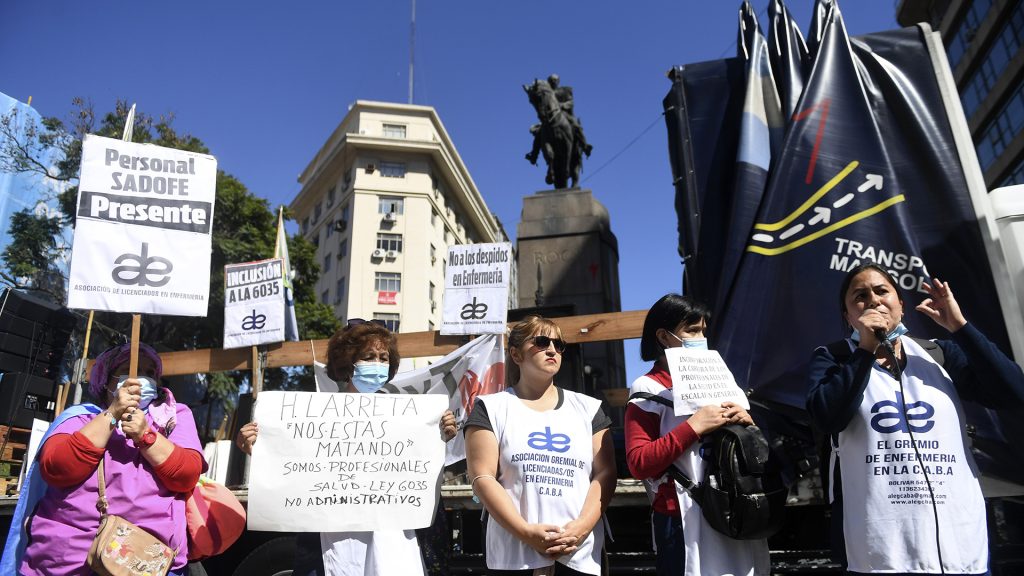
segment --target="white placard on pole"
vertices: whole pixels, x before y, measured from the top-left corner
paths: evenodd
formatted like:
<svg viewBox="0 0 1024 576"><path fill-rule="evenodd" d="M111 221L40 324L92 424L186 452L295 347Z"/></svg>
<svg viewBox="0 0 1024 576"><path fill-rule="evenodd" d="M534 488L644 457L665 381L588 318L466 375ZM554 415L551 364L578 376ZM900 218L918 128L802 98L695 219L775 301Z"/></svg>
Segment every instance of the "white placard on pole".
<svg viewBox="0 0 1024 576"><path fill-rule="evenodd" d="M90 135L84 139L68 299L69 308L206 317L208 304L212 224L215 198L216 161L212 156Z"/></svg>
<svg viewBox="0 0 1024 576"><path fill-rule="evenodd" d="M438 394L411 395L264 391L259 394L253 415L260 428L259 441L254 444L249 479L248 528L255 530L304 532L371 531L386 529L414 529L429 526L433 521L445 451L439 427L441 416L448 407L448 397Z"/></svg>
<svg viewBox="0 0 1024 576"><path fill-rule="evenodd" d="M504 334L506 330L512 248L510 243L488 243L450 246L445 274L445 285L442 320L440 333L445 335L486 334Z"/></svg>
<svg viewBox="0 0 1024 576"><path fill-rule="evenodd" d="M282 259L276 258L259 261L225 266L224 349L278 342L284 341L285 325L284 287L283 283L284 273Z"/></svg>
<svg viewBox="0 0 1024 576"><path fill-rule="evenodd" d="M717 405L728 400L749 410L749 403L745 395L736 382L731 372L718 352L714 350L687 349L683 347L667 348L665 352L673 385L674 412L678 416L693 414L701 407L712 404Z"/></svg>

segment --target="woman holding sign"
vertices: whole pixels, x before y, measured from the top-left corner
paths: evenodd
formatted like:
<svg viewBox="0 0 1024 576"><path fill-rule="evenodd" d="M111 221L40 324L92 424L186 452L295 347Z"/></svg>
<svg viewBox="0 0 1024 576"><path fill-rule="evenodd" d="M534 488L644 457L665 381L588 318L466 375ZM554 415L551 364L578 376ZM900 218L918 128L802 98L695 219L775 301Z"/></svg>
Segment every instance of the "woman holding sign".
<svg viewBox="0 0 1024 576"><path fill-rule="evenodd" d="M109 514L122 516L178 552L170 566L170 575L186 574L187 545L185 499L193 490L205 465L193 416L187 406L176 403L170 390L158 386L162 371L161 359L151 347L139 343L138 378L128 378L130 349L129 343L109 349L98 356L90 372L89 391L98 403L73 406L59 416L46 435L27 483L31 488L22 494L25 514L30 514L26 535L19 534L22 523L14 521L5 552L3 570L9 574L9 557L21 556L17 574L48 576L93 574L85 562L101 521L97 505L98 483L97 468L102 459ZM45 481L36 499L36 473ZM126 562L133 560L130 548L119 551ZM15 552L20 537L24 553Z"/></svg>
<svg viewBox="0 0 1024 576"><path fill-rule="evenodd" d="M852 573L981 574L988 571L988 549L985 505L966 433L962 397L993 408L1012 408L1024 405L1024 372L966 320L948 284L937 279L921 284L928 297L915 308L952 334L949 340L928 341L909 337L903 324L904 300L889 272L874 263L857 266L846 275L838 295L840 314L851 337L816 349L811 361L807 408L816 427L830 435L833 456L830 464L832 488L833 553Z"/></svg>
<svg viewBox="0 0 1024 576"><path fill-rule="evenodd" d="M615 489L615 467L611 437L607 432L611 422L596 399L556 387L553 380L559 370L565 345L557 324L535 315L514 325L508 337L507 374L508 390L478 397L466 425L467 466L473 490L490 514L486 532L486 559L489 575L534 574L543 569L543 574L600 574L604 534L603 513Z"/></svg>
<svg viewBox="0 0 1024 576"><path fill-rule="evenodd" d="M294 571L297 576L321 575L334 576L388 576L396 574L415 576L425 574L423 556L427 556L427 563L432 564L429 553L422 556L416 530L380 530L372 532L344 532L302 533L297 536L298 548ZM334 334L328 344L326 371L329 377L338 383L341 393L375 393L397 373L400 361L395 335L382 324L352 318L346 326ZM236 439L239 448L249 454L258 437L258 425L254 422L242 427ZM456 435L455 417L451 411L446 411L440 422L442 437L446 442Z"/></svg>
<svg viewBox="0 0 1024 576"><path fill-rule="evenodd" d="M705 465L699 454L700 439L726 424L754 424L744 408L730 402L707 405L690 415L676 416L673 409L672 382L665 352L669 348L708 349L705 333L711 313L705 305L689 297L668 293L655 303L646 316L641 339L641 357L654 363L650 371L633 382L625 417L627 464L634 477L643 479L652 503L652 524L657 556L657 575L664 576L715 574L754 575L767 574L770 567L766 540L734 540L715 530L705 520L698 505L665 474L674 463L689 479L703 479Z"/></svg>

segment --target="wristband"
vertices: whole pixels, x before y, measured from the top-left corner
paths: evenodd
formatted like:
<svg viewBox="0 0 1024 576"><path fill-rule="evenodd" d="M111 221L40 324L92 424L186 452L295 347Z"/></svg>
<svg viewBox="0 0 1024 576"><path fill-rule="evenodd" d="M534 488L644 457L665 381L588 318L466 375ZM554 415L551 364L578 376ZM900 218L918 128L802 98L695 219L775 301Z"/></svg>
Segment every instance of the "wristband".
<svg viewBox="0 0 1024 576"><path fill-rule="evenodd" d="M116 419L111 412L107 411L106 411L102 413L110 417L110 425L113 427L117 427L118 423L117 417Z"/></svg>

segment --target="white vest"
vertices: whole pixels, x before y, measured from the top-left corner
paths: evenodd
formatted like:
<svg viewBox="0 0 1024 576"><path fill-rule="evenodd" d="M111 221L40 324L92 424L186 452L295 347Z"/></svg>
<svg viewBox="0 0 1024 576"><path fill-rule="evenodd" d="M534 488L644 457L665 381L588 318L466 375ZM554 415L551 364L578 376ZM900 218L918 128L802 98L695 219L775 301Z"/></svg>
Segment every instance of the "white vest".
<svg viewBox="0 0 1024 576"><path fill-rule="evenodd" d="M380 530L373 532L326 532L320 534L325 571L328 576L422 576L424 572L421 554L414 530Z"/></svg>
<svg viewBox="0 0 1024 576"><path fill-rule="evenodd" d="M948 573L984 573L987 569L988 546L985 506L977 476L977 469L966 442L963 410L951 379L923 348L908 338L900 338L907 361L902 378L904 398L898 382L876 363L873 368L858 412L838 436L843 498L843 526L849 571L860 572L940 573L936 540L936 526L924 472L928 474L938 511L940 543L944 570ZM908 430L913 432L922 461L917 462Z"/></svg>
<svg viewBox="0 0 1024 576"><path fill-rule="evenodd" d="M525 406L510 388L503 392L478 397L477 402L484 402L499 449L498 480L527 523L549 523L562 526L577 518L581 512L590 486L593 455L593 419L600 407L600 400L564 390L563 404L557 409L539 412ZM552 560L542 555L505 530L499 523L489 517L486 536L486 558L488 568L504 570L534 569L552 565ZM600 574L600 555L604 540L604 523L600 520L587 538L572 555L559 557L557 561L575 570L589 574Z"/></svg>
<svg viewBox="0 0 1024 576"><path fill-rule="evenodd" d="M684 576L720 575L725 576L767 576L770 572L770 558L766 539L750 540L738 540L730 538L711 527L704 519L701 509L681 486L675 483L677 498L680 506L685 549L686 553ZM660 437L664 436L688 419L690 415L676 416L672 407L655 402L639 400L630 401L643 411L660 414ZM704 479L704 461L699 454L700 441L697 441L673 462L688 478L699 483ZM631 387L631 393L644 392L672 400L671 390L647 376L641 376L634 381ZM659 485L668 479L664 477L658 479L644 479L645 484L652 498Z"/></svg>

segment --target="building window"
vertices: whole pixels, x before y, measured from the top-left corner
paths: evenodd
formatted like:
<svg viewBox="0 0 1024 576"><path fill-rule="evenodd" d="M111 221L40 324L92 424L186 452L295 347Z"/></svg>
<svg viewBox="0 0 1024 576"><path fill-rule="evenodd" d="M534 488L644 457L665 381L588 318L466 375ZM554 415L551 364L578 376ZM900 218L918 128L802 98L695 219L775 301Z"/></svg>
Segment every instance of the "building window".
<svg viewBox="0 0 1024 576"><path fill-rule="evenodd" d="M450 242L450 237L451 235L449 229L446 227L444 231L444 240L447 246L448 245L452 242Z"/></svg>
<svg viewBox="0 0 1024 576"><path fill-rule="evenodd" d="M379 272L375 273L375 290L379 292L394 292L396 293L401 291L401 273Z"/></svg>
<svg viewBox="0 0 1024 576"><path fill-rule="evenodd" d="M437 223L437 213L432 207L431 216L431 225L435 227L436 229Z"/></svg>
<svg viewBox="0 0 1024 576"><path fill-rule="evenodd" d="M329 207L333 205L335 200L335 197L337 186L333 186L327 191L326 202L326 206Z"/></svg>
<svg viewBox="0 0 1024 576"><path fill-rule="evenodd" d="M435 286L433 282L429 282L428 291L428 300L432 306L435 305Z"/></svg>
<svg viewBox="0 0 1024 576"><path fill-rule="evenodd" d="M432 243L430 246L430 255L431 263L432 265L436 264L437 257L436 254L436 248Z"/></svg>
<svg viewBox="0 0 1024 576"><path fill-rule="evenodd" d="M404 199L400 197L382 197L379 198L378 212L381 214L393 213L397 215L400 215L404 213Z"/></svg>
<svg viewBox="0 0 1024 576"><path fill-rule="evenodd" d="M406 125L390 124L385 123L383 126L383 131L384 137L391 138L397 138L406 139Z"/></svg>
<svg viewBox="0 0 1024 576"><path fill-rule="evenodd" d="M434 322L430 320L428 320L428 331L432 332L436 331L436 327Z"/></svg>
<svg viewBox="0 0 1024 576"><path fill-rule="evenodd" d="M382 250L389 251L402 252L403 242L402 235L398 234L378 233L376 247Z"/></svg>
<svg viewBox="0 0 1024 576"><path fill-rule="evenodd" d="M400 315L396 313L374 313L373 319L382 321L391 332L398 333L400 326Z"/></svg>
<svg viewBox="0 0 1024 576"><path fill-rule="evenodd" d="M968 119L973 115L1021 47L1021 42L1024 35L1024 1L1018 1L1010 17L1006 19L996 38L983 56L979 60L980 64L977 70L972 73L969 80L965 82L961 97L964 108L965 115Z"/></svg>
<svg viewBox="0 0 1024 576"><path fill-rule="evenodd" d="M985 18L992 5L992 0L975 0L968 9L963 19L960 23L949 44L947 51L950 68L955 70L974 37L978 27Z"/></svg>
<svg viewBox="0 0 1024 576"><path fill-rule="evenodd" d="M337 281L336 285L335 304L341 304L345 297L345 290L346 278L342 277Z"/></svg>
<svg viewBox="0 0 1024 576"><path fill-rule="evenodd" d="M341 206L340 215L341 220L348 221L350 220L350 206L347 202Z"/></svg>
<svg viewBox="0 0 1024 576"><path fill-rule="evenodd" d="M308 231L309 227L309 223L310 221L308 216L302 220L301 226L301 230L302 234L306 234Z"/></svg>
<svg viewBox="0 0 1024 576"><path fill-rule="evenodd" d="M380 172L382 177L391 178L405 178L406 172L406 167L404 163L386 162L381 162L380 167Z"/></svg>
<svg viewBox="0 0 1024 576"><path fill-rule="evenodd" d="M320 218L322 214L322 200L316 204L313 215L312 222L317 222Z"/></svg>
<svg viewBox="0 0 1024 576"><path fill-rule="evenodd" d="M321 297L321 301L324 305L329 304L329 290L326 290L322 292Z"/></svg>
<svg viewBox="0 0 1024 576"><path fill-rule="evenodd" d="M324 256L323 261L323 272L326 273L331 270L332 261L331 254L329 253Z"/></svg>
<svg viewBox="0 0 1024 576"><path fill-rule="evenodd" d="M332 236L335 231L335 223L329 222L324 226L325 230L325 237L328 238L332 237Z"/></svg>
<svg viewBox="0 0 1024 576"><path fill-rule="evenodd" d="M979 161L983 170L987 170L1000 156L1009 144L1024 126L1024 82L1020 82L1011 98L992 121L983 129L977 143L977 150Z"/></svg>
<svg viewBox="0 0 1024 576"><path fill-rule="evenodd" d="M342 239L339 245L338 259L340 260L348 255L347 239Z"/></svg>
<svg viewBox="0 0 1024 576"><path fill-rule="evenodd" d="M434 195L435 200L438 200L440 196L440 186L439 181L436 175L431 174L431 178L432 188Z"/></svg>

